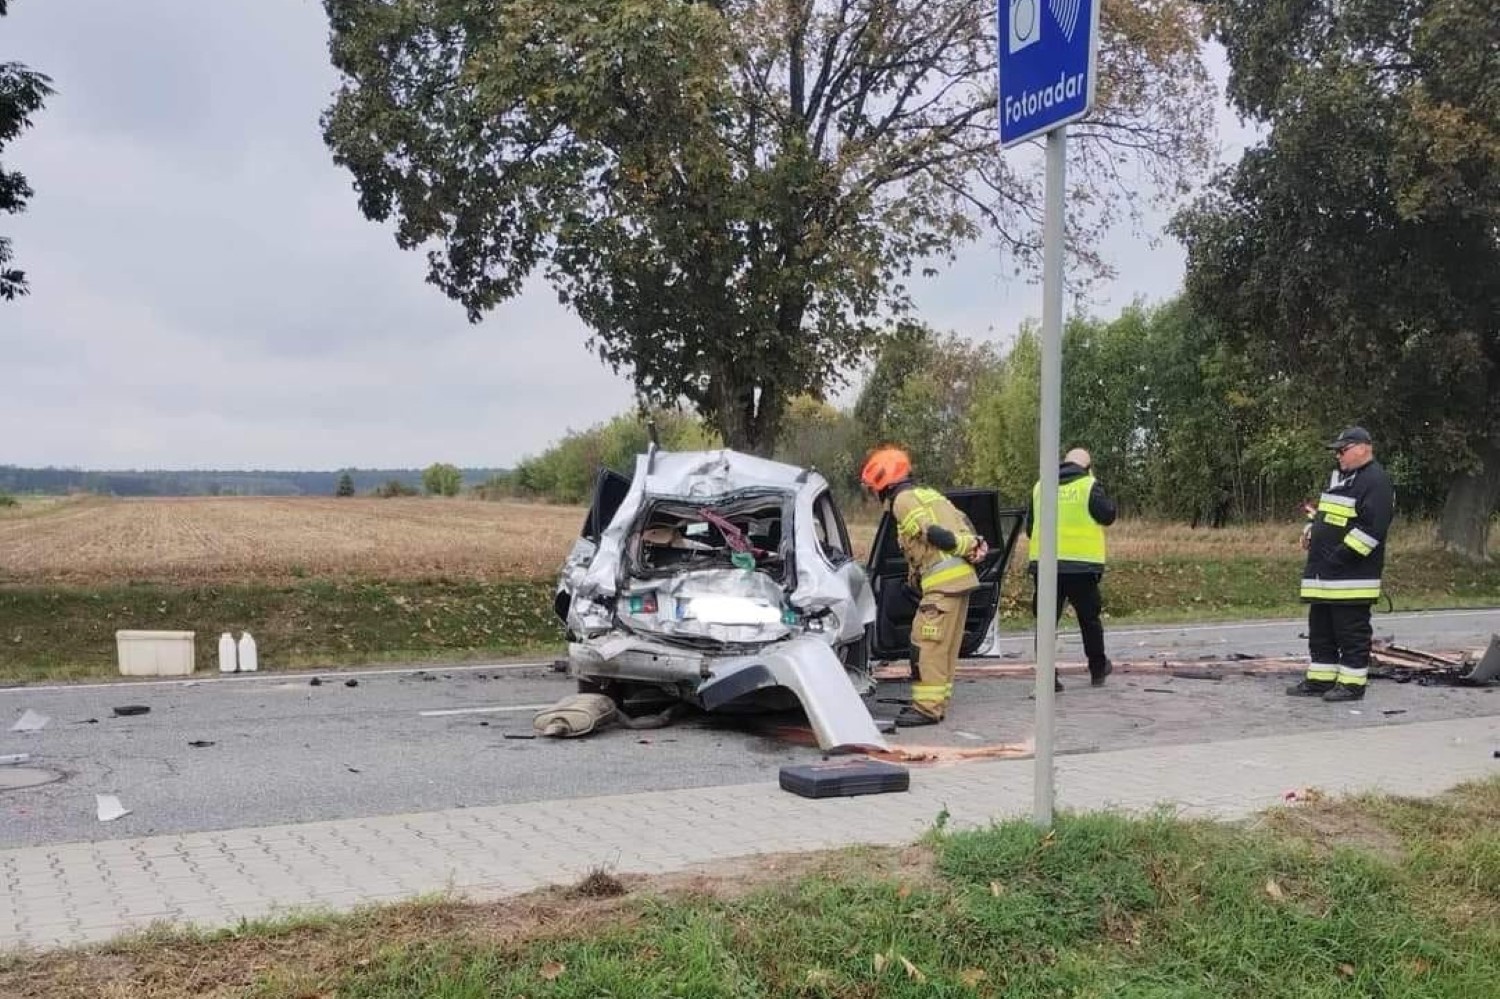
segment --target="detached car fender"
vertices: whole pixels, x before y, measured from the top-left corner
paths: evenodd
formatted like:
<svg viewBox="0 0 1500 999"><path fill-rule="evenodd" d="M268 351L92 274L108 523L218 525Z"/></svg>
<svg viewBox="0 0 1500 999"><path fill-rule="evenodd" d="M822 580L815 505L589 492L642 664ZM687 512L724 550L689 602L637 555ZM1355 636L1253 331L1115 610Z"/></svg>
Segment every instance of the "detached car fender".
<svg viewBox="0 0 1500 999"><path fill-rule="evenodd" d="M797 638L771 646L759 653L717 661L709 677L698 688L697 695L705 708L711 711L760 690L778 686L793 693L802 705L822 749L830 752L888 748L842 662L826 643L813 638Z"/></svg>

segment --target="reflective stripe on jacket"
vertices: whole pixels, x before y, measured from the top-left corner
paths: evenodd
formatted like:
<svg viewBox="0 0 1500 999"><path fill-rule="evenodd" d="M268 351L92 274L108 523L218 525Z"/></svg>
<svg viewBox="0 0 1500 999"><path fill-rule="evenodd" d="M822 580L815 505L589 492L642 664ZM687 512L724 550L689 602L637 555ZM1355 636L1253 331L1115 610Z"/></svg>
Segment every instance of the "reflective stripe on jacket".
<svg viewBox="0 0 1500 999"><path fill-rule="evenodd" d="M1335 471L1310 518L1307 558L1301 581L1300 597L1308 602L1372 603L1380 598L1386 536L1394 514L1394 488L1384 468L1374 461L1350 473Z"/></svg>
<svg viewBox="0 0 1500 999"><path fill-rule="evenodd" d="M980 540L968 518L937 490L927 487L916 486L903 489L892 498L891 511L897 526L898 542L912 571L913 581L919 583L923 593L938 592L953 594L966 593L978 588L979 583L975 568L966 560ZM933 525L947 529L957 540L957 548L951 552L942 551L927 541L926 528Z"/></svg>

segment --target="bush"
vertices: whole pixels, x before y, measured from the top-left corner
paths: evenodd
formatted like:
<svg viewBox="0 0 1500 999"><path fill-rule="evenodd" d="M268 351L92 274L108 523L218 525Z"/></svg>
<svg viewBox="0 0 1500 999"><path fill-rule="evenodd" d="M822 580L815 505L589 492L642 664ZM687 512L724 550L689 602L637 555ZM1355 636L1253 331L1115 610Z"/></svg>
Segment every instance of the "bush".
<svg viewBox="0 0 1500 999"><path fill-rule="evenodd" d="M458 495L462 487L462 473L456 466L446 463L434 463L424 470L422 478L426 494L450 497Z"/></svg>
<svg viewBox="0 0 1500 999"><path fill-rule="evenodd" d="M0 508L15 507L19 505L18 500L7 493L0 492Z"/></svg>
<svg viewBox="0 0 1500 999"><path fill-rule="evenodd" d="M375 495L380 498L390 498L414 496L419 495L419 491L401 480L393 479L376 488Z"/></svg>
<svg viewBox="0 0 1500 999"><path fill-rule="evenodd" d="M649 442L646 418L629 413L581 432L571 432L549 451L521 462L514 471L510 484L516 495L568 504L585 503L590 499L599 470L604 467L628 475L633 473L636 456L647 450ZM650 415L655 419L662 449L670 451L700 450L721 446L717 437L705 429L697 418L677 410L659 410Z"/></svg>

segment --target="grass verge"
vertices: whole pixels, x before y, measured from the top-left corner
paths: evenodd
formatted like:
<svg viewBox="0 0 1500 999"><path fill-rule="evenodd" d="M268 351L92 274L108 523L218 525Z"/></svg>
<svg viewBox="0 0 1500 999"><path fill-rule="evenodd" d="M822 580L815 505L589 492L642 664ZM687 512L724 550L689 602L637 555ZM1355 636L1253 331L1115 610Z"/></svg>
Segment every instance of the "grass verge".
<svg viewBox="0 0 1500 999"><path fill-rule="evenodd" d="M173 585L161 583L91 587L32 585L0 586L0 682L113 676L116 672L115 629L161 629L196 631L199 669L213 669L220 632L249 630L256 638L264 668L461 660L466 658L556 654L563 639L551 611L551 581L488 582L450 581L304 581L282 585ZM1304 615L1295 593L1302 562L1297 558L1240 556L1215 561L1178 558L1123 559L1109 568L1104 585L1106 618L1115 624L1244 619ZM1395 610L1500 605L1500 564L1476 566L1434 551L1393 552L1385 580ZM1002 627L1030 628L1030 583L1019 555L1008 577L1002 603Z"/></svg>
<svg viewBox="0 0 1500 999"><path fill-rule="evenodd" d="M339 663L347 664L518 655L558 646L562 639L550 609L553 587L540 583L416 582L307 582L294 585L181 587L154 585L89 588L24 586L0 587L0 679L14 681L104 676L117 674L116 629L194 630L198 670L215 669L219 634L248 630L255 638L262 670Z"/></svg>
<svg viewBox="0 0 1500 999"><path fill-rule="evenodd" d="M26 999L227 997L377 999L796 996L847 999L874 997L1313 997L1474 997L1500 994L1500 783L1471 784L1433 801L1379 798L1324 802L1272 813L1254 825L1228 826L1163 817L1064 816L1048 835L1019 820L984 831L930 836L922 848L759 861L738 877L629 881L625 897L591 898L563 889L491 906L435 901L330 917L257 924L211 935L156 933L93 949L0 959L0 994Z"/></svg>
<svg viewBox="0 0 1500 999"><path fill-rule="evenodd" d="M1297 597L1303 563L1301 557L1280 555L1262 557L1122 559L1109 566L1102 585L1106 620L1137 623L1241 619L1305 616L1306 608ZM1500 562L1480 566L1439 551L1394 551L1387 562L1383 588L1390 601L1381 600L1376 612L1456 607L1486 607L1500 605ZM1029 628L1032 586L1021 555L1012 568L1002 600L1002 624Z"/></svg>

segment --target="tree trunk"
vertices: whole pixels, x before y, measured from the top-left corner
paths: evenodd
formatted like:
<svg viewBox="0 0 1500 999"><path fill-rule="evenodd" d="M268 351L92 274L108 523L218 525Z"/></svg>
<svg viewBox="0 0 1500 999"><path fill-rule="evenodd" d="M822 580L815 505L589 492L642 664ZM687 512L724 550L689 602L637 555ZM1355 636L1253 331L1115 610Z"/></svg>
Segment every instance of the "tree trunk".
<svg viewBox="0 0 1500 999"><path fill-rule="evenodd" d="M727 447L733 450L768 458L772 456L782 428L787 402L780 392L771 387L759 385L735 372L722 373L714 379L712 421Z"/></svg>
<svg viewBox="0 0 1500 999"><path fill-rule="evenodd" d="M1489 560L1488 551L1489 530L1492 516L1500 504L1500 441L1490 440L1481 451L1479 468L1456 479L1450 487L1440 522L1438 540L1442 547L1477 562Z"/></svg>

